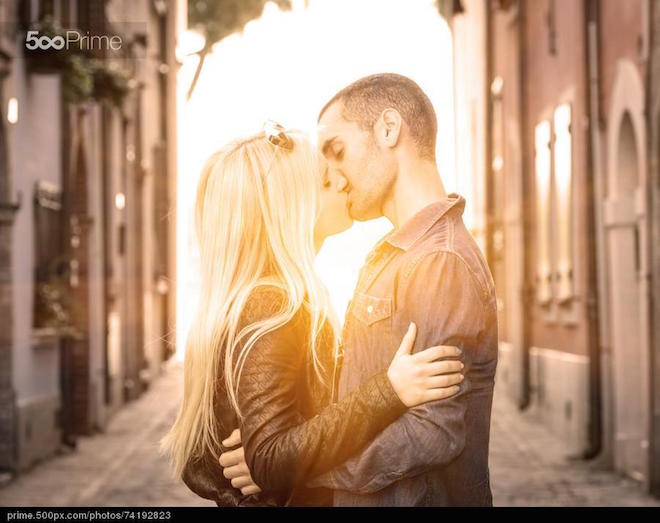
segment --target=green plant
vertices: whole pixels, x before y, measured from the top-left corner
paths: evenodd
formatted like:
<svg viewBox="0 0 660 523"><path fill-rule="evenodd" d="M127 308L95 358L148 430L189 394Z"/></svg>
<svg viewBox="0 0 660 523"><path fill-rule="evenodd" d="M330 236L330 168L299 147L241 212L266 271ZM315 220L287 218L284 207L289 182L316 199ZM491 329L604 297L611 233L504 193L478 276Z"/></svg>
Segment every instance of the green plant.
<svg viewBox="0 0 660 523"><path fill-rule="evenodd" d="M78 45L65 45L67 31L55 23L51 17L46 17L31 26L26 34L25 56L28 70L34 73L55 74L61 74L63 97L67 103L79 103L88 100L92 93L93 84L92 73L88 59ZM33 45L45 36L50 40L51 45L46 48ZM61 42L60 46L52 44ZM27 35L31 35L29 41Z"/></svg>
<svg viewBox="0 0 660 523"><path fill-rule="evenodd" d="M63 99L70 104L82 103L89 100L108 101L116 106L121 106L131 87L131 76L126 72L102 60L90 58L81 50L79 46L59 49L52 45L46 49L39 48L33 49L26 48L26 59L29 70L36 73L60 74L62 85ZM29 30L40 38L45 36L51 39L60 37L66 40L66 30L54 23L49 16L37 23L32 25Z"/></svg>
<svg viewBox="0 0 660 523"><path fill-rule="evenodd" d="M222 39L232 34L243 30L246 24L252 20L260 17L264 6L269 0L188 0L188 24L189 28L200 33L205 39L204 47L198 52L199 62L187 95L188 100L191 97L203 68L206 56L211 52L213 46ZM282 9L291 9L290 0L271 0Z"/></svg>
<svg viewBox="0 0 660 523"><path fill-rule="evenodd" d="M65 64L61 71L63 95L66 102L73 104L84 102L91 98L94 85L91 67L88 60L79 55L68 55L65 60Z"/></svg>
<svg viewBox="0 0 660 523"><path fill-rule="evenodd" d="M131 87L131 78L130 74L120 68L109 65L99 60L95 60L90 63L92 74L92 80L93 86L91 95L94 100L101 101L108 101L117 107L121 106L124 100L130 91Z"/></svg>

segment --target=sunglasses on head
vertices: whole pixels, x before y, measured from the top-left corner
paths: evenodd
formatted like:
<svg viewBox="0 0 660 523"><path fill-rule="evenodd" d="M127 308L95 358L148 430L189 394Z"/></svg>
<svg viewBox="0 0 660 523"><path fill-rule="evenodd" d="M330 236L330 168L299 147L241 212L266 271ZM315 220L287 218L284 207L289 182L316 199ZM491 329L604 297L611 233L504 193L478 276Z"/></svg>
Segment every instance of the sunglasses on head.
<svg viewBox="0 0 660 523"><path fill-rule="evenodd" d="M263 129L266 137L269 142L276 147L280 147L289 151L293 150L294 144L293 140L288 136L284 127L280 124L272 120L267 120L264 124Z"/></svg>

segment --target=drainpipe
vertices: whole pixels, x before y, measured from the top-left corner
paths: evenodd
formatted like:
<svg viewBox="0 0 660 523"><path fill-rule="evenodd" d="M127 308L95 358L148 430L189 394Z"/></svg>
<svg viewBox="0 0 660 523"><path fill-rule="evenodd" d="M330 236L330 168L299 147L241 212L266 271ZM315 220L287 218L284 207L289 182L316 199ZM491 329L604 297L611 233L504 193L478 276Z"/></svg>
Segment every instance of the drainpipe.
<svg viewBox="0 0 660 523"><path fill-rule="evenodd" d="M522 332L521 340L522 360L521 393L518 406L521 411L530 406L530 357L529 352L531 337L531 317L530 312L533 306L534 284L530 269L532 261L527 247L531 244L534 232L532 228L533 222L530 208L533 197L531 182L532 171L528 170L530 156L529 151L527 104L528 96L528 85L526 31L526 0L519 0L518 11L519 78L520 82L519 111L520 117L519 134L519 142L521 147L522 183L522 216L523 228L522 232L523 262L523 286L521 290L522 312Z"/></svg>
<svg viewBox="0 0 660 523"><path fill-rule="evenodd" d="M660 498L660 247L660 187L658 138L660 130L660 111L658 94L660 87L660 47L658 41L660 26L660 11L657 2L649 2L648 8L649 16L649 24L648 29L650 42L649 49L646 93L647 99L647 126L650 130L648 148L649 159L648 194L649 201L647 202L651 224L649 234L651 276L650 301L651 325L651 400L649 464L650 492Z"/></svg>
<svg viewBox="0 0 660 523"><path fill-rule="evenodd" d="M600 348L597 248L596 238L597 232L595 212L600 199L596 202L594 178L602 173L600 140L599 135L600 119L599 94L599 58L598 49L599 27L599 15L598 0L586 0L584 4L585 29L586 73L587 79L585 100L589 108L589 122L587 134L587 163L585 188L586 219L587 233L586 237L587 247L587 293L586 297L588 332L589 372L589 408L588 447L583 455L584 459L593 459L600 454L602 447L602 418Z"/></svg>

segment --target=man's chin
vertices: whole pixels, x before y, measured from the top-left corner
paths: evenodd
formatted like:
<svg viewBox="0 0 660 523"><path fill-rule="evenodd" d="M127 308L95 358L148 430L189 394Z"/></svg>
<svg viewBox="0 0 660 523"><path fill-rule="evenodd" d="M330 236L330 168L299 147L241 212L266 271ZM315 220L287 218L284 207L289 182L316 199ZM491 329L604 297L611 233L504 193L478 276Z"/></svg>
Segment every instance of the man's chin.
<svg viewBox="0 0 660 523"><path fill-rule="evenodd" d="M362 222L371 220L380 217L380 216L365 211L361 209L356 208L350 205L348 209L349 211L349 215L352 220Z"/></svg>
<svg viewBox="0 0 660 523"><path fill-rule="evenodd" d="M351 202L349 200L347 203L347 207L348 215L352 221L364 221L364 220L360 218L361 214L360 209L353 206Z"/></svg>

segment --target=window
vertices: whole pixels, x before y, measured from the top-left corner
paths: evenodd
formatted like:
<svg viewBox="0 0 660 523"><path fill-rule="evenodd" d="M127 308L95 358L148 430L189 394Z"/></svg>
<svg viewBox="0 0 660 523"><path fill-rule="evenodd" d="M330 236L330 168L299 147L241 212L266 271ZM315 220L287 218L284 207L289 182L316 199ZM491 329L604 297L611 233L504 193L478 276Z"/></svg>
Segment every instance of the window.
<svg viewBox="0 0 660 523"><path fill-rule="evenodd" d="M550 122L546 120L538 124L535 129L535 165L536 187L536 212L537 280L537 298L540 303L546 304L552 299L551 226L550 214L551 164L551 152L550 145L551 129Z"/></svg>
<svg viewBox="0 0 660 523"><path fill-rule="evenodd" d="M55 11L54 0L41 0L38 4L38 20L42 20L46 17L55 17Z"/></svg>
<svg viewBox="0 0 660 523"><path fill-rule="evenodd" d="M35 280L34 284L35 292L33 324L34 329L53 328L68 325L68 309L66 301L68 294L67 263L62 253L61 227L62 219L61 190L49 182L39 181L35 187L34 207L35 243Z"/></svg>
<svg viewBox="0 0 660 523"><path fill-rule="evenodd" d="M555 108L552 115L552 120L544 120L535 127L536 225L537 265L537 298L540 304L548 305L554 300L558 303L567 303L574 295L573 256L573 172L572 117L570 104L566 103Z"/></svg>
<svg viewBox="0 0 660 523"><path fill-rule="evenodd" d="M492 136L492 163L491 167L494 173L502 172L503 164L503 144L504 140L503 125L503 114L502 99L503 79L498 75L491 84L492 104Z"/></svg>
<svg viewBox="0 0 660 523"><path fill-rule="evenodd" d="M18 20L20 27L26 31L29 27L36 22L42 21L47 18L51 19L61 26L62 11L64 6L62 4L68 5L68 0L22 0L18 2L14 2ZM2 4L3 0L0 0L0 4Z"/></svg>
<svg viewBox="0 0 660 523"><path fill-rule="evenodd" d="M572 147L571 124L571 108L569 104L563 104L554 111L554 132L555 136L554 147L554 205L555 241L557 256L556 277L558 301L565 302L573 296L573 274L572 223L573 219L572 208Z"/></svg>

